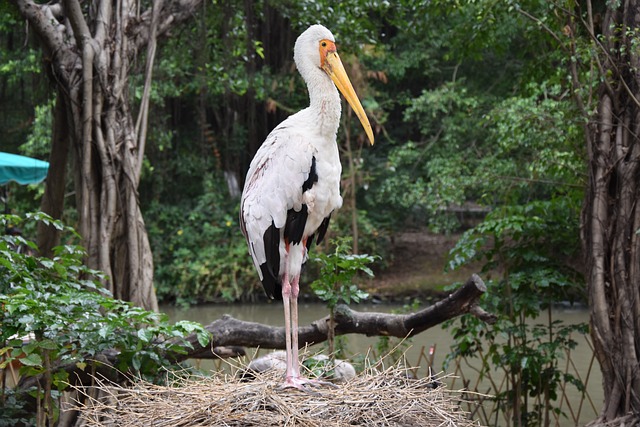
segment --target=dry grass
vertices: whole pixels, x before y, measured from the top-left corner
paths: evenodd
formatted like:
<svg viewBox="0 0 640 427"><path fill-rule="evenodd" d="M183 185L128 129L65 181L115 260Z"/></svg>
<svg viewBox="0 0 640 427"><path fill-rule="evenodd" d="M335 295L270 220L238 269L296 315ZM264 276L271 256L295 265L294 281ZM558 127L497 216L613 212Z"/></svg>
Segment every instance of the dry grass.
<svg viewBox="0 0 640 427"><path fill-rule="evenodd" d="M446 390L444 386L434 388L430 379L409 379L405 368L394 366L384 369L378 365L369 368L352 380L335 387L323 386L315 388L316 393L307 393L294 389L281 389L282 374L271 372L259 374L251 381L241 380L239 376L219 373L209 377L169 377L171 385L161 386L139 380L129 387L99 381L96 387L82 390L83 400L74 408L80 410L85 425L92 426L278 426L469 426L478 424L466 419L468 415L459 408L460 393Z"/></svg>

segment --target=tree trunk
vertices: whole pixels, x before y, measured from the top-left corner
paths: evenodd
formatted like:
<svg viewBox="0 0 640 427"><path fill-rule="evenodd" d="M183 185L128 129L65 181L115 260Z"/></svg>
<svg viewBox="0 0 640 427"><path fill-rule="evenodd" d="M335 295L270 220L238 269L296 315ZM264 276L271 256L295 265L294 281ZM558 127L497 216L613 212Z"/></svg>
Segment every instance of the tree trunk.
<svg viewBox="0 0 640 427"><path fill-rule="evenodd" d="M41 205L41 211L45 212L57 219L61 218L64 206L64 196L66 185L66 169L69 147L69 124L67 117L68 108L64 104L65 100L63 94L58 94L54 110L51 150L49 161L50 166ZM59 245L59 232L52 226L47 226L42 222L38 222L38 244L41 256L53 258L52 248Z"/></svg>
<svg viewBox="0 0 640 427"><path fill-rule="evenodd" d="M62 207L64 169L67 145L74 157L76 200L78 215L78 228L87 252L87 266L107 273L106 286L116 298L130 301L147 309L158 310L153 284L153 267L152 256L137 193L144 154L151 76L157 36L164 34L172 26L191 17L200 0L186 0L170 2L154 1L151 9L142 12L143 5L134 0L104 0L81 4L78 0L65 0L60 3L38 4L30 0L12 0L39 38L50 66L54 84L58 87L58 104L63 106L65 112L56 112L56 120L65 118L62 124L56 122L52 153L46 195L41 208L58 218ZM131 110L129 96L129 73L144 46L148 47L144 91L136 121ZM46 253L56 241L53 230L44 230L40 240Z"/></svg>
<svg viewBox="0 0 640 427"><path fill-rule="evenodd" d="M636 46L638 39L637 30L640 26L640 0L630 0L622 3L610 3L602 22L602 38L593 38L593 44L600 53L598 63L603 82L599 88L597 113L588 126L589 181L582 219L582 237L588 270L587 275L590 309L591 332L597 358L602 369L605 400L603 410L597 424L604 423L635 425L640 423L640 307L640 210L637 203L640 198L640 140L639 65L639 53ZM590 34L595 34L589 9Z"/></svg>

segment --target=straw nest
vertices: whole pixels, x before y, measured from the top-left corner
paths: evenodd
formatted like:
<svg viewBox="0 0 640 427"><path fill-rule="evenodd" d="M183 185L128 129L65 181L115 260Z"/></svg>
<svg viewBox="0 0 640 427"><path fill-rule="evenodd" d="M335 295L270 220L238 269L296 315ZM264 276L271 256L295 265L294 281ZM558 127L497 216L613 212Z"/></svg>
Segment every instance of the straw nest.
<svg viewBox="0 0 640 427"><path fill-rule="evenodd" d="M257 374L250 382L237 375L215 373L209 377L185 377L169 375L167 385L156 385L140 380L127 387L101 381L94 388L81 390L84 398L74 407L80 411L85 426L172 426L385 426L477 426L459 406L461 396L459 392L450 391L439 381L435 387L433 378L410 379L406 368L395 365L385 369L370 367L353 379L339 385L314 387L314 392L307 393L294 389L282 389L282 373L273 371Z"/></svg>

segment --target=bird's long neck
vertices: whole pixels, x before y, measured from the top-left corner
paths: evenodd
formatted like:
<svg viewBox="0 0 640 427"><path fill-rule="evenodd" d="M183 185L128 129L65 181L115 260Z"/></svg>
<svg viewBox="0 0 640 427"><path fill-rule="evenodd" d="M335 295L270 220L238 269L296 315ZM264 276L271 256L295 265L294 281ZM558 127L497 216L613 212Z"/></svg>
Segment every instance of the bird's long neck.
<svg viewBox="0 0 640 427"><path fill-rule="evenodd" d="M321 74L315 76L307 81L307 85L310 99L310 105L309 109L317 119L317 124L323 134L327 134L335 138L339 126L341 111L341 102L340 95L336 87L327 75L320 71Z"/></svg>

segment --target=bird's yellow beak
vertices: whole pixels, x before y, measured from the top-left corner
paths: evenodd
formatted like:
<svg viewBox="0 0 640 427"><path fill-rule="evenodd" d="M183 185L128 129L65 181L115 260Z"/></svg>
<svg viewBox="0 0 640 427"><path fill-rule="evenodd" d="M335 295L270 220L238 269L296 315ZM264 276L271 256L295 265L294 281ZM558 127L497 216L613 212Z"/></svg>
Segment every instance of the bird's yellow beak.
<svg viewBox="0 0 640 427"><path fill-rule="evenodd" d="M371 145L375 143L372 128L363 108L348 77L337 52L335 50L328 51L322 65L323 70L328 74L338 89L343 95L358 117L367 135Z"/></svg>

